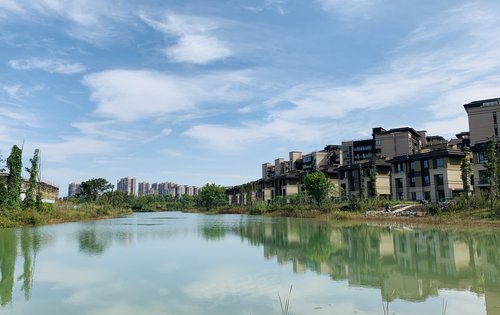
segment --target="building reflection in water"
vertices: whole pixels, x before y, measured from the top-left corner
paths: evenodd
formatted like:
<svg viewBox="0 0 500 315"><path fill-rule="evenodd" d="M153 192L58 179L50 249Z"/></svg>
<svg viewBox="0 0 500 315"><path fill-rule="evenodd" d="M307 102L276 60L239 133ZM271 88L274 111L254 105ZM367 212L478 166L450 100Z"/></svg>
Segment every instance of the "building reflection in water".
<svg viewBox="0 0 500 315"><path fill-rule="evenodd" d="M419 229L373 226L362 224L338 225L322 222L291 220L275 220L263 224L259 222L246 222L241 225L240 236L254 245L263 245L266 258L270 259L275 257L280 264L292 262L294 272L303 272L309 270L330 276L334 280L347 280L349 285L380 288L383 301L390 302L396 299L419 302L431 296L438 296L441 289L447 289L472 292L485 296L487 315L500 314L500 284L499 273L500 233L494 230L488 231L469 230L455 231L438 228L430 229Z"/></svg>

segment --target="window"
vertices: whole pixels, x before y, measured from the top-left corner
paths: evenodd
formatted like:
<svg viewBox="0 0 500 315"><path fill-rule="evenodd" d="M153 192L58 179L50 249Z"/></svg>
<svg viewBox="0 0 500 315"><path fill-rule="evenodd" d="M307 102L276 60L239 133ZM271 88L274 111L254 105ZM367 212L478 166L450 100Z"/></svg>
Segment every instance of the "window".
<svg viewBox="0 0 500 315"><path fill-rule="evenodd" d="M395 181L396 186L398 189L403 188L403 183L401 178L396 178Z"/></svg>
<svg viewBox="0 0 500 315"><path fill-rule="evenodd" d="M427 191L425 192L424 193L424 199L428 201L430 201L431 197L430 198L430 193L431 192Z"/></svg>
<svg viewBox="0 0 500 315"><path fill-rule="evenodd" d="M417 200L416 196L416 192L412 192L411 194L411 198L414 202L415 201Z"/></svg>
<svg viewBox="0 0 500 315"><path fill-rule="evenodd" d="M412 176L410 179L410 187L416 187L416 177Z"/></svg>
<svg viewBox="0 0 500 315"><path fill-rule="evenodd" d="M429 167L429 163L427 159L423 160L422 161L422 169L428 169Z"/></svg>
<svg viewBox="0 0 500 315"><path fill-rule="evenodd" d="M423 185L426 186L430 186L430 179L429 175L424 175L423 178Z"/></svg>
<svg viewBox="0 0 500 315"><path fill-rule="evenodd" d="M480 170L479 173L479 183L480 185L489 184L488 176L487 171L483 170Z"/></svg>
<svg viewBox="0 0 500 315"><path fill-rule="evenodd" d="M436 159L435 160L435 164L436 168L444 168L444 159L442 158L438 158Z"/></svg>
<svg viewBox="0 0 500 315"><path fill-rule="evenodd" d="M398 163L396 164L395 165L395 173L399 173L403 171L403 167L402 163Z"/></svg>
<svg viewBox="0 0 500 315"><path fill-rule="evenodd" d="M345 171L341 171L340 174L340 179L345 179L346 175L345 176Z"/></svg>
<svg viewBox="0 0 500 315"><path fill-rule="evenodd" d="M413 160L410 164L410 171L415 171L415 163Z"/></svg>
<svg viewBox="0 0 500 315"><path fill-rule="evenodd" d="M477 156L477 159L478 163L484 163L486 160L486 156L485 158L484 152L478 152L476 156Z"/></svg>
<svg viewBox="0 0 500 315"><path fill-rule="evenodd" d="M382 142L381 144L381 140L377 139L376 142L376 146L381 146Z"/></svg>
<svg viewBox="0 0 500 315"><path fill-rule="evenodd" d="M495 135L498 139L498 132L497 119L497 115L495 111L493 114L493 122Z"/></svg>
<svg viewBox="0 0 500 315"><path fill-rule="evenodd" d="M436 175L434 176L435 184L435 185L442 186L444 183L443 174L438 174L440 175Z"/></svg>

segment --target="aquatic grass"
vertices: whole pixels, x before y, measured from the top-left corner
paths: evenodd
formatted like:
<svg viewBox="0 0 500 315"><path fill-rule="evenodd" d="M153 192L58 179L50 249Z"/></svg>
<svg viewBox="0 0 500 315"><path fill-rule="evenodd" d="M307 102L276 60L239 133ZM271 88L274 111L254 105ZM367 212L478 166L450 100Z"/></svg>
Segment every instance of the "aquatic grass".
<svg viewBox="0 0 500 315"><path fill-rule="evenodd" d="M282 300L278 292L278 294L281 310L281 314L284 315L288 315L289 313L290 298L293 286L291 284L290 289L288 295L288 296L286 299Z"/></svg>
<svg viewBox="0 0 500 315"><path fill-rule="evenodd" d="M445 315L446 314L447 306L447 301L443 300L441 315Z"/></svg>

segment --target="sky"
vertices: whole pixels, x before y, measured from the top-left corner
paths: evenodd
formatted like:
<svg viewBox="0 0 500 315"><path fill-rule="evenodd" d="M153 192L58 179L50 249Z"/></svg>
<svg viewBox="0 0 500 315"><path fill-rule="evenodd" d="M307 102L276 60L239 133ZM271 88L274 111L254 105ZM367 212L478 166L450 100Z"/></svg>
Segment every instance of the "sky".
<svg viewBox="0 0 500 315"><path fill-rule="evenodd" d="M407 126L449 138L469 128L463 104L476 100L500 97L500 7L499 1L291 0L156 0L140 1L63 0L0 0L0 154L5 158L14 144L23 145L26 167L35 148L41 149L42 179L59 185L61 196L66 195L69 182L79 182L95 177L103 177L115 184L117 179L128 176L136 177L137 181L164 182L201 186L208 183L231 186L258 179L261 175L261 164L282 157L287 159L289 151L311 152L342 141L370 137L372 127L393 128Z"/></svg>

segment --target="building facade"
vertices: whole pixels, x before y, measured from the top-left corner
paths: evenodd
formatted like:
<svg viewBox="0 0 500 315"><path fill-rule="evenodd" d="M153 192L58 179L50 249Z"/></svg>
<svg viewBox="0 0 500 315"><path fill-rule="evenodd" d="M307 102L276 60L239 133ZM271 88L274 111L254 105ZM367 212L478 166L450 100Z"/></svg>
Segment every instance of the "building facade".
<svg viewBox="0 0 500 315"><path fill-rule="evenodd" d="M473 185L476 192L488 190L489 185L484 164L485 160L484 149L485 144L490 138L495 137L498 146L499 133L498 129L497 116L500 115L500 98L493 99L490 99L475 101L463 105L468 115L469 127L469 134L471 150L473 157Z"/></svg>
<svg viewBox="0 0 500 315"><path fill-rule="evenodd" d="M81 192L81 184L79 183L73 182L68 185L68 198L70 197L79 195Z"/></svg>
<svg viewBox="0 0 500 315"><path fill-rule="evenodd" d="M133 177L127 177L120 179L117 183L117 190L122 191L129 195L136 195L136 179Z"/></svg>
<svg viewBox="0 0 500 315"><path fill-rule="evenodd" d="M148 195L150 191L150 186L149 182L148 182L142 181L144 182L139 182L138 187L138 194L139 196Z"/></svg>

